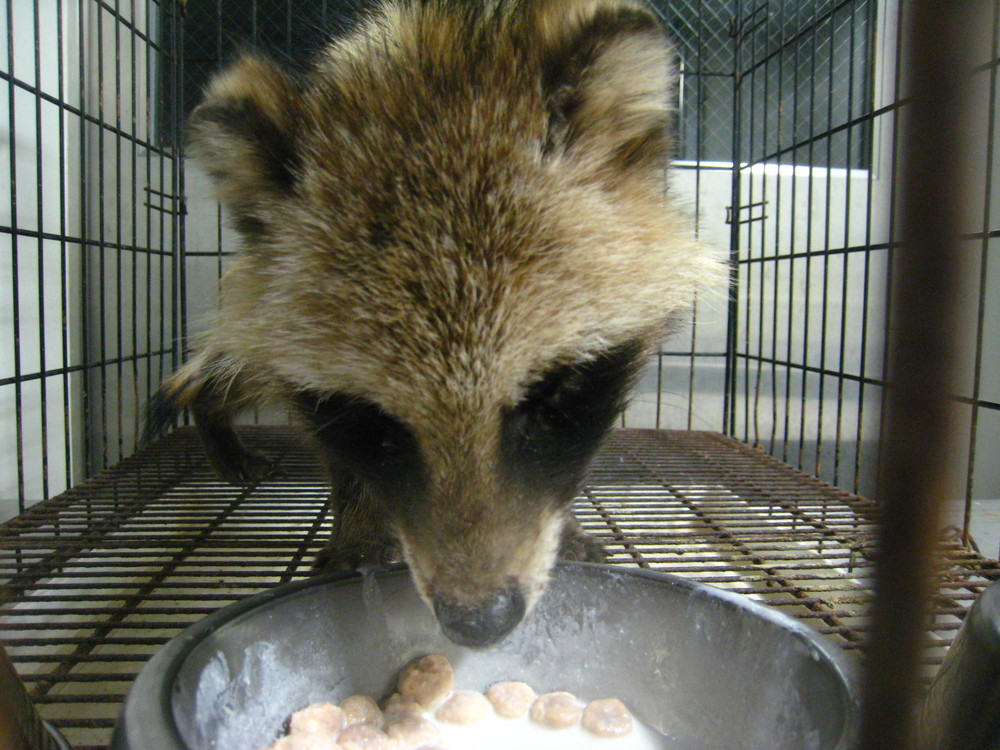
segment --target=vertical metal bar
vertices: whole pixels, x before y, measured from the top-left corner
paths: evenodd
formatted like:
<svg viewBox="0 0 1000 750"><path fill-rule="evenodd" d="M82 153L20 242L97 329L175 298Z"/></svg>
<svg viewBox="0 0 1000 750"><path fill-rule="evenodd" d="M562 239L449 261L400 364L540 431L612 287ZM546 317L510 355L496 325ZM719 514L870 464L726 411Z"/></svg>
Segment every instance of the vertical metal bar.
<svg viewBox="0 0 1000 750"><path fill-rule="evenodd" d="M174 356L176 343L174 339L174 307L168 299L167 290L176 298L176 290L173 267L174 255L166 253L166 223L177 208L176 186L172 185L167 193L167 150L176 143L174 139L177 135L173 126L174 110L182 105L181 92L175 88L173 81L173 68L177 64L172 52L174 43L173 15L175 11L172 0L164 0L158 4L160 32L160 50L154 54L158 70L157 76L161 89L166 89L166 97L161 98L157 123L158 133L157 142L161 149L157 156L157 165L159 192L164 209L157 213L157 230L156 247L158 251L158 336L159 350L165 352L170 349L170 356L160 355L157 381L165 378L168 371L177 365Z"/></svg>
<svg viewBox="0 0 1000 750"><path fill-rule="evenodd" d="M19 271L18 256L19 252L16 155L17 151L17 122L15 118L15 81L16 73L12 0L7 0L7 53L11 79L8 83L9 160L10 200L11 276L12 290L13 360L15 400L16 461L17 473L18 511L23 513L25 509L24 457L23 395L22 388Z"/></svg>
<svg viewBox="0 0 1000 750"><path fill-rule="evenodd" d="M38 1L33 2L34 43L33 48L34 58L33 62L35 82L38 92L34 95L35 105L34 115L35 119L36 209L38 235L36 250L37 263L38 305L39 390L40 407L39 418L39 434L40 438L42 499L49 498L49 465L48 416L47 392L48 388L48 378L43 374L47 371L46 362L46 340L45 287L46 283L44 258L45 241L43 183L42 110L42 98L40 94L42 89L40 38L40 17Z"/></svg>
<svg viewBox="0 0 1000 750"><path fill-rule="evenodd" d="M67 186L66 119L68 115L63 108L66 104L65 76L68 71L64 63L63 0L56 0L57 52L57 95L60 109L58 114L59 196L60 292L62 377L63 399L64 489L74 485L72 446L72 419L70 393L71 381L69 370L70 366L68 282L68 267Z"/></svg>
<svg viewBox="0 0 1000 750"><path fill-rule="evenodd" d="M259 43L258 8L258 0L252 0L252 37L255 43ZM255 405L253 409L253 425L260 425L260 407ZM621 415L622 425L624 428L624 410Z"/></svg>
<svg viewBox="0 0 1000 750"><path fill-rule="evenodd" d="M760 444L759 403L764 354L765 270L765 221L761 218L759 246L757 250L759 262L755 266L751 263L747 268L755 268L758 276L757 324L756 328L757 350L753 396L753 444ZM760 86L756 80L758 75L763 78L762 102L760 106L762 123L759 148L762 155L767 154L767 141L768 47L769 25L765 20L762 33L755 31L752 46L751 60L755 68L752 79L750 112L755 112L754 103ZM749 149L751 156L748 160L750 167L750 194L746 203L752 206L758 202L764 207L766 198L767 166L763 159L754 155L757 137L756 129L751 126ZM754 198L753 187L754 183L753 164L761 164L761 193L759 201ZM748 244L747 261L753 261L754 227L751 222L747 234ZM748 331L752 316L748 314ZM758 35L762 35L765 39L760 43ZM751 215L747 217L748 221L753 219L751 207ZM750 298L748 283L748 308ZM764 64L757 67L758 60Z"/></svg>
<svg viewBox="0 0 1000 750"><path fill-rule="evenodd" d="M993 169L995 155L994 140L996 121L997 87L997 61L1000 54L1000 2L994 6L989 65L989 89L987 125L987 148L985 158L985 174L982 209L983 213L980 255L975 347L971 401L971 421L968 439L968 453L964 499L962 534L963 545L969 546L970 538L971 514L975 474L983 357L983 337L989 265L989 254Z"/></svg>
<svg viewBox="0 0 1000 750"><path fill-rule="evenodd" d="M657 382L656 389L656 397L654 425L657 429L661 429L661 415L663 388L663 355L662 348L658 348L656 358L656 378Z"/></svg>
<svg viewBox="0 0 1000 750"><path fill-rule="evenodd" d="M738 295L741 273L739 258L740 224L734 219L730 225L729 262L732 276L731 283L734 290L729 296L727 316L727 352L725 360L725 382L723 412L724 416L723 432L731 435L735 434L736 389L737 372L736 361L738 326L739 320ZM733 68L732 72L733 100L733 131L731 143L732 172L730 201L734 212L740 204L740 136L741 92L742 88L740 67L741 47L738 31L742 20L742 3L737 1L733 21Z"/></svg>
<svg viewBox="0 0 1000 750"><path fill-rule="evenodd" d="M788 462L789 435L791 426L792 380L793 365L794 315L789 314L786 326L786 366L783 425L783 436L781 461ZM795 288L796 271L795 266L796 228L796 215L799 190L795 171L796 149L789 150L792 169L790 193L789 252L789 301L788 308L791 312ZM790 136L790 143L795 144L797 135L795 126L798 119L798 87L796 83L798 76L800 50L802 45L795 45L791 52L792 58L792 94Z"/></svg>
<svg viewBox="0 0 1000 750"><path fill-rule="evenodd" d="M183 122L184 116L181 95L184 78L184 35L183 22L184 6L182 0L174 0L172 22L174 26L172 58L173 81L172 93L178 104L173 110L172 118L173 136L173 148L171 158L174 199L171 205L172 247L180 283L175 289L175 303L179 311L179 325L177 329L174 368L178 367L183 359L183 348L186 344L188 331L186 289L186 260L185 223L186 219Z"/></svg>
<svg viewBox="0 0 1000 750"><path fill-rule="evenodd" d="M804 310L802 337L801 378L798 453L795 466L804 469L804 457L806 437L806 418L808 407L809 360L812 292L812 268L813 220L814 214L813 203L815 180L815 124L816 102L815 98L816 66L818 39L818 5L814 4L810 23L811 39L809 58L809 89L807 156L808 179L806 193L805 263ZM798 112L796 108L795 117L798 123Z"/></svg>
<svg viewBox="0 0 1000 750"><path fill-rule="evenodd" d="M98 206L97 246L98 258L98 285L99 291L98 310L99 352L100 402L101 446L100 467L107 465L109 457L107 398L107 333L108 322L106 304L106 244L105 229L106 225L105 138L106 123L104 110L105 84L104 68L105 56L103 24L103 7L98 3L95 14L96 36L97 78L97 162L98 184L97 188ZM92 466L87 469L92 472L96 470L98 466Z"/></svg>
<svg viewBox="0 0 1000 750"><path fill-rule="evenodd" d="M888 203L889 210L887 267L884 294L886 302L884 332L892 331L895 324L894 277L896 267L898 231L899 187L902 181L899 175L903 166L899 145L901 141L901 109L897 109L894 114L891 142L892 150ZM883 460L883 447L886 443L888 386L890 366L890 349L886 335L882 350L881 365L882 391L880 404L877 467L881 467ZM902 78L904 62L903 28L909 6L903 0L899 0L897 14L896 66L892 102L901 103L903 93ZM874 495L879 496L882 492L880 484L882 471L877 469Z"/></svg>
<svg viewBox="0 0 1000 750"><path fill-rule="evenodd" d="M223 272L223 234L224 218L221 203L217 203L216 208L216 222L217 234L216 239L217 243L216 247L217 259L217 277L221 279ZM223 59L223 39L222 8L222 0L217 0L217 15L218 21L216 43L216 56L215 64L220 64Z"/></svg>
<svg viewBox="0 0 1000 750"><path fill-rule="evenodd" d="M871 163L866 189L866 194L863 286L861 320L862 324L859 357L859 374L861 378L858 401L852 488L853 492L859 493L861 488L861 464L865 433L864 421L867 387L865 383L869 364L868 351L868 335L871 291L872 223L874 203L875 172L882 167L875 163L875 126L877 121L873 116L868 125L869 138L868 142L869 156ZM868 38L870 49L876 51L876 38L879 13L878 0L871 0L868 10ZM874 103L875 82L873 74L870 81L871 91L870 100ZM897 60L897 72L899 52L898 45L895 54ZM897 9L897 27L901 11Z"/></svg>
<svg viewBox="0 0 1000 750"><path fill-rule="evenodd" d="M90 309L89 290L91 275L89 267L90 263L88 205L92 181L88 176L87 120L83 115L88 109L87 98L90 92L86 83L91 79L86 68L87 48L86 30L88 26L84 0L78 0L77 5L79 19L78 30L78 61L79 101L81 114L79 118L80 240L81 266L80 293L82 388L82 433L83 465L80 474L85 476L90 473L93 459L93 451L91 423L93 408L93 393L89 386L91 362L90 323L92 318Z"/></svg>
<svg viewBox="0 0 1000 750"><path fill-rule="evenodd" d="M848 250L851 242L850 229L851 225L853 152L852 145L855 126L851 125L846 131L846 146L847 171L843 233L843 245L844 251L840 293L841 295L837 379L837 390L832 481L835 485L840 486L841 448L843 433L844 399L846 380L846 367L845 363L849 288L848 280L850 269L851 254ZM858 5L864 7L868 0L863 0L860 4L851 5L850 10L848 81L848 90L846 120L851 123L855 118L854 105L856 24ZM865 388L862 382L858 390Z"/></svg>
<svg viewBox="0 0 1000 750"><path fill-rule="evenodd" d="M695 119L695 188L694 222L696 239L701 239L701 166L704 142L702 112L704 101L705 62L704 53L704 3L699 3L697 7L697 29L695 41L697 68L694 82L696 87L694 119ZM698 321L699 317L698 300L696 296L694 303L692 318L691 343L691 353L689 361L687 415L686 430L693 430L695 398L695 374L698 358ZM659 411L661 398L657 399L657 427L660 427ZM662 373L662 358L658 372Z"/></svg>
<svg viewBox="0 0 1000 750"><path fill-rule="evenodd" d="M826 132L824 136L826 143L826 184L823 249L820 325L820 341L817 407L816 447L813 474L818 477L822 477L823 463L824 427L824 406L827 360L827 331L829 320L828 316L832 226L833 158L834 125L833 94L834 90L835 50L837 39L836 12L831 12L828 21L830 25L827 81ZM845 177L845 187L849 186L851 178L849 158L844 165ZM845 252L841 256L845 273L847 257ZM813 81L813 91L817 82Z"/></svg>
<svg viewBox="0 0 1000 750"><path fill-rule="evenodd" d="M754 67L757 61L756 8L751 17L749 47L749 71L748 84L749 90L747 106L747 131L744 135L743 144L746 155L746 179L743 189L746 194L745 199L741 194L741 203L733 206L734 222L743 223L741 205L753 205L754 199L753 166L755 158L755 130L754 125L757 71ZM751 442L751 387L750 375L751 367L750 353L751 349L752 295L754 265L751 261L753 257L753 226L748 223L745 235L745 256L740 260L745 269L746 285L744 312L745 318L743 342L744 361L743 380L743 442Z"/></svg>
<svg viewBox="0 0 1000 750"><path fill-rule="evenodd" d="M780 108L775 115L775 131L774 138L777 170L774 206L774 304L775 308L771 324L771 385L770 389L771 407L771 421L768 451L773 455L776 449L778 418L778 392L777 388L778 378L778 317L777 310L778 292L780 288L781 272L782 180L781 176L782 156L782 124ZM775 32L778 38L777 73L776 87L778 100L781 100L785 61L786 46L782 43L781 34L786 24L780 23ZM782 10L782 22L787 12L787 5Z"/></svg>
<svg viewBox="0 0 1000 750"><path fill-rule="evenodd" d="M161 217L168 199L162 190L154 197L152 192L153 182L152 151L156 142L154 118L157 114L152 105L153 97L156 90L159 72L156 63L158 54L156 47L163 44L153 33L154 23L153 16L160 10L155 0L145 0L144 8L146 45L143 51L146 75L145 90L142 95L145 120L145 177L147 205L145 215L145 242L147 253L145 287L145 381L148 395L157 387L153 371L154 351L162 350L162 346L154 343L153 337L152 280L154 259L158 257L161 264L163 256L161 247L154 248L153 237L152 217L155 210L154 205L158 205ZM161 274L160 287L164 283Z"/></svg>
<svg viewBox="0 0 1000 750"><path fill-rule="evenodd" d="M115 134L115 228L114 255L116 300L115 305L115 335L116 383L115 392L117 439L117 450L112 459L117 462L124 454L124 432L123 415L124 409L123 316L123 262L126 252L122 238L122 129L122 64L120 0L115 0L115 6L111 19L114 25L114 89L115 93L114 110Z"/></svg>
<svg viewBox="0 0 1000 750"><path fill-rule="evenodd" d="M140 404L145 400L140 390L141 381L139 370L140 364L138 302L138 266L141 257L147 262L150 258L149 249L142 246L139 240L138 211L144 204L148 195L145 190L140 190L138 168L138 144L140 136L137 115L138 108L137 89L137 79L139 72L137 37L140 32L136 5L143 0L130 0L132 27L129 31L130 47L130 128L131 142L130 169L131 193L133 205L131 211L130 244L132 248L132 262L130 286L131 314L129 329L131 344L133 392L134 396L131 444L127 446L127 453L131 453L138 444L141 412Z"/></svg>
<svg viewBox="0 0 1000 750"><path fill-rule="evenodd" d="M959 298L960 214L967 196L965 179L971 155L959 125L968 111L968 71L964 64L970 40L966 24L973 22L974 11L965 5L916 0L908 4L908 22L903 28L909 98L900 116L906 118L900 145L900 229L904 245L896 255L892 303L895 328L891 344L887 415L880 498L885 513L880 535L868 667L865 672L862 750L896 750L918 746L912 719L918 688L919 651L932 590L935 540L943 499L956 496L945 471L952 452L948 398L953 386L952 364L956 349Z"/></svg>

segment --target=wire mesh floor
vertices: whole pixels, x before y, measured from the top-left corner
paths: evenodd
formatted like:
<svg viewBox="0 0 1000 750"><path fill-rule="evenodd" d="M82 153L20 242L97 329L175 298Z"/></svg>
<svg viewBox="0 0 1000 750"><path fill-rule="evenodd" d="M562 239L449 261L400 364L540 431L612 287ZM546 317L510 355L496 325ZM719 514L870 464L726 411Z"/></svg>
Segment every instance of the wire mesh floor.
<svg viewBox="0 0 1000 750"><path fill-rule="evenodd" d="M44 716L60 727L77 749L106 747L121 700L146 658L181 629L219 608L271 586L304 577L329 531L325 478L315 457L294 427L245 429L243 437L252 448L278 460L285 476L242 489L218 482L208 467L193 429L184 428L104 473L0 526L0 636ZM619 430L598 456L574 509L587 529L605 543L612 563L666 571L737 591L804 620L856 654L865 641L877 509L870 502L840 491L776 461L760 451L715 433ZM998 565L961 546L957 538L941 538L941 584L925 644L928 676L935 670L970 604L989 581L1000 576Z"/></svg>

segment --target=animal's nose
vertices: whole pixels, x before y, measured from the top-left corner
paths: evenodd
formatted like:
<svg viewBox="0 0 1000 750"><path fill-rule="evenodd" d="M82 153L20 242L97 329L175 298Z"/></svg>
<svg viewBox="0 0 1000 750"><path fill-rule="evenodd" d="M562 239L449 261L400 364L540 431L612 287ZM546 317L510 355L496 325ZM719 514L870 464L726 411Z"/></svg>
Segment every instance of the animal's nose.
<svg viewBox="0 0 1000 750"><path fill-rule="evenodd" d="M455 604L444 598L435 598L434 610L443 632L451 641L459 645L475 648L483 648L499 641L512 631L525 615L525 599L516 583L512 582L499 591L493 598L478 606L468 607Z"/></svg>

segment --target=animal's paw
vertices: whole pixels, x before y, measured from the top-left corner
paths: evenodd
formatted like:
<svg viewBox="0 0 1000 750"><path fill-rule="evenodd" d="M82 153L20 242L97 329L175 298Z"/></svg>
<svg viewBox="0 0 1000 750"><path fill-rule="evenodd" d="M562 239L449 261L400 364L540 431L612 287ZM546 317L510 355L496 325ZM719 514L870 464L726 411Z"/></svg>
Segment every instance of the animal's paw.
<svg viewBox="0 0 1000 750"><path fill-rule="evenodd" d="M332 541L325 546L317 556L312 567L313 574L328 572L349 571L365 567L384 565L401 561L402 557L401 551L397 543L391 540L380 542L374 542L363 544L339 544Z"/></svg>
<svg viewBox="0 0 1000 750"><path fill-rule="evenodd" d="M244 486L269 478L279 478L284 475L280 468L263 455L243 448L234 451L218 452L210 456L212 466L221 478L234 485Z"/></svg>
<svg viewBox="0 0 1000 750"><path fill-rule="evenodd" d="M560 559L579 562L606 563L607 555L602 545L595 539L589 535L574 521L566 525L563 531L559 552Z"/></svg>

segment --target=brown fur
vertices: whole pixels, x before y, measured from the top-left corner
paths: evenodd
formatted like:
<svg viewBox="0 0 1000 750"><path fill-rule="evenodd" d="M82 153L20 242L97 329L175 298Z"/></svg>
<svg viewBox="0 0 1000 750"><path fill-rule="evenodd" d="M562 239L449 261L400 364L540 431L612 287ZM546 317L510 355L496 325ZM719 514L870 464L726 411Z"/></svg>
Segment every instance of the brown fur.
<svg viewBox="0 0 1000 750"><path fill-rule="evenodd" d="M532 498L498 471L502 419L552 367L586 362L630 341L651 353L674 318L688 307L698 287L720 275L665 194L673 57L651 13L628 0L534 0L477 7L470 3L428 0L385 4L351 36L330 43L307 76L296 80L262 57L244 56L212 82L191 121L192 152L210 174L245 243L223 280L219 316L188 363L162 389L176 407L192 406L215 465L236 482L262 475L268 464L242 450L228 422L247 404L304 391L343 394L375 404L413 433L426 474L427 494L416 516L386 512L355 479L333 469L335 505L341 510L334 555L352 564L379 559L393 539L400 539L420 590L430 602L440 595L471 608L510 579L520 583L530 604L540 593L559 545L578 557L594 555L564 511L572 497Z"/></svg>

